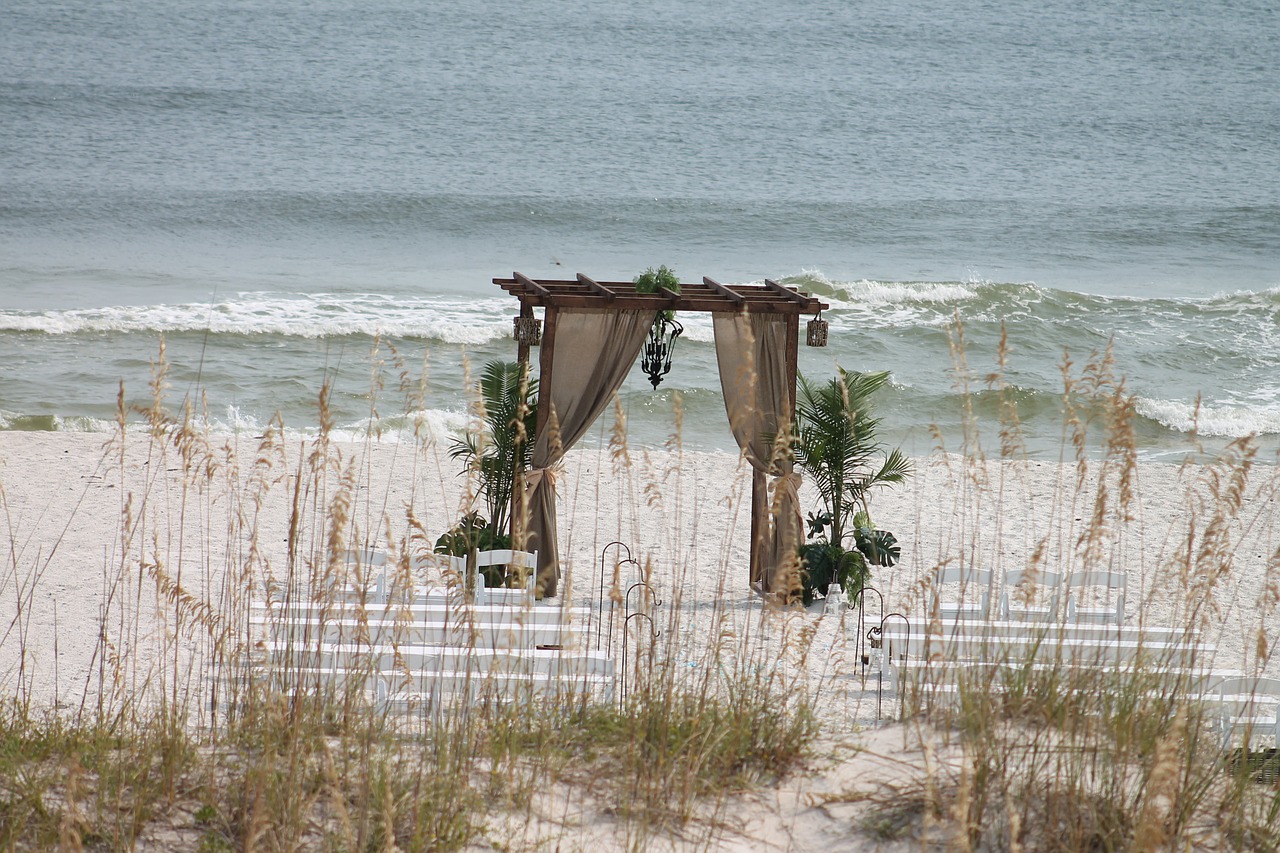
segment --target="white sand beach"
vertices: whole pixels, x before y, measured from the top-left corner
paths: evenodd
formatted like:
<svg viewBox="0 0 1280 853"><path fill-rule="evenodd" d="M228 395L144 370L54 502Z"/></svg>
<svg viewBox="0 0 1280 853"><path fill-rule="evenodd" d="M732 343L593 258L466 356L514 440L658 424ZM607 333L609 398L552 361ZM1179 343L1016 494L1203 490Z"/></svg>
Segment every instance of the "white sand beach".
<svg viewBox="0 0 1280 853"><path fill-rule="evenodd" d="M242 501L243 485L250 477L258 443L251 437L218 440L240 464L196 481L186 479L175 447L162 454L141 435L129 435L121 470L118 444L106 434L4 431L0 436L0 481L3 491L4 558L0 578L0 690L66 709L96 701L103 661L95 655L100 631L111 631L113 581L123 570L141 575L136 554L167 565L168 573L195 598L216 604L251 543L225 535L233 514L253 514L259 539L251 544L279 566L286 558L291 506L285 481L310 448L295 440L281 461L256 475L281 480L259 505ZM562 591L575 605L596 606L602 549L621 540L651 572L650 581L681 636L668 638L672 664L696 668L710 641L728 631L775 643L784 632L809 644L800 674L816 695L824 754L811 774L728 803L741 820L742 848L819 849L825 835L848 823L847 809L814 806L824 793L847 789L865 761L876 779L904 759L905 733L876 721L875 692L833 689L833 674L852 669L849 622L816 606L772 611L761 621L762 601L747 589L750 476L736 458L723 454L631 449L628 468L604 449L572 451L560 480L560 544L567 571ZM872 577L891 610L921 615L923 579L943 561L966 561L998 570L1022 568L1040 546L1047 562L1075 553L1094 512L1097 472L1091 470L1077 493L1075 468L1047 462L967 464L957 456L916 460L916 472L904 487L875 494L871 504L876 523L898 535L902 561ZM1210 468L1139 464L1129 523L1107 528L1107 564L1130 574L1129 621L1168 626L1185 617L1177 585L1180 549L1202 550L1205 529L1219 529L1232 559L1212 588L1214 614L1205 637L1217 645L1217 667L1246 668L1254 664L1259 627L1275 642L1266 589L1275 600L1279 538L1275 467L1255 466L1235 516L1213 523L1208 495L1227 489ZM433 539L461 515L465 483L443 444L418 454L411 445L389 442L339 447L356 495L350 511L357 537L382 544L408 535L407 507ZM173 631L163 616L142 613L140 633ZM551 802L548 821L560 808L588 821L583 805ZM122 518L137 522L133 541L121 543ZM818 506L808 486L800 491L807 512Z"/></svg>

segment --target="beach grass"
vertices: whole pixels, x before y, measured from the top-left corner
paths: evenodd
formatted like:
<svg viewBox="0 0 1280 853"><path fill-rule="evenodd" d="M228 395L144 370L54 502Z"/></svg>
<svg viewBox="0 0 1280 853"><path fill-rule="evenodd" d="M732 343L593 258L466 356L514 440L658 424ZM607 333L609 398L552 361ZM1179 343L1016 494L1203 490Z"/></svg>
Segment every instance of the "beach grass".
<svg viewBox="0 0 1280 853"><path fill-rule="evenodd" d="M740 837L745 795L827 772L835 743L876 727L877 691L850 653L852 619L753 600L745 594L745 526L735 520L748 474L708 484L685 463L678 402L666 448L629 448L623 411L616 408L607 440L569 484L567 553L596 555L614 537L659 536L632 566L579 561L562 594L576 603L639 603L640 618L592 625L625 669L618 694L598 701L584 695L464 703L400 713L370 700L374 656L352 658L353 677L339 682L265 657L249 618L254 600L338 602L341 588L364 581L341 558L350 549L378 547L402 580L447 524L476 506L475 477L449 463L442 439L422 429L394 446L388 470L370 464L383 407L412 422L424 398L426 369L379 345L371 355L370 432L363 448L335 442L326 386L317 395L317 428L304 439L277 421L251 439L212 435L196 394L171 407L168 366L160 350L147 403L130 407L121 388L116 429L103 446L96 484L111 489L115 512L102 553L94 648L73 692L37 641L63 532L35 541L7 511L6 596L7 701L0 705L0 845L6 849L389 850L650 848L713 849ZM1234 770L1190 681L1155 676L1165 662L1104 673L1010 657L952 678L948 691L908 690L883 705L910 761L872 786L841 783L798 804L767 844L805 849L804 819L847 803L857 817L836 826L847 849L878 843L971 850L1280 849L1280 789ZM1063 453L1056 487L1028 540L1028 564L1066 569L1127 565L1138 583L1132 610L1157 602L1168 623L1220 634L1225 612L1244 641L1240 658L1215 664L1272 672L1280 562L1274 534L1277 478L1248 438L1186 468L1169 547L1130 565L1141 509L1141 473L1130 398L1105 351L1078 368L1064 361ZM972 411L964 413L964 444L926 461L953 485L925 522L942 528L937 552L904 561L895 601L912 613L928 612L930 571L948 561L1013 569L1003 549L1028 461L1013 402L1001 407L993 443ZM1228 601L1244 536L1269 545L1249 602ZM959 323L953 330L956 382L1005 391L1006 341L991 372L972 378ZM366 601L364 620L385 606Z"/></svg>

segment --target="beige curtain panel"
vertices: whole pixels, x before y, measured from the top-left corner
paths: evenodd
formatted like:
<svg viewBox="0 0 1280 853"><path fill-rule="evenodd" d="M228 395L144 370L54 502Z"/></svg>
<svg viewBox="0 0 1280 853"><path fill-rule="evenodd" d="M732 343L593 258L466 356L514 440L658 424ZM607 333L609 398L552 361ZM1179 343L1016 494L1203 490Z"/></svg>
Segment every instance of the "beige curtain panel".
<svg viewBox="0 0 1280 853"><path fill-rule="evenodd" d="M555 472L563 456L586 432L615 395L638 356L656 314L651 310L561 310L557 314L550 384L542 388L542 397L551 407L546 427L537 435L531 458L532 469L524 476L529 513L527 521L528 548L538 550L538 579L544 595L556 595L559 574Z"/></svg>
<svg viewBox="0 0 1280 853"><path fill-rule="evenodd" d="M769 503L766 522L759 524L752 551L758 572L751 580L766 592L786 592L783 574L788 565L794 570L803 533L803 523L797 492L801 478L794 473L794 460L785 440L791 424L790 386L786 362L788 317L779 315L715 313L713 321L717 359L727 413L734 438L759 478L774 477L769 490L774 497ZM760 511L753 503L753 514Z"/></svg>

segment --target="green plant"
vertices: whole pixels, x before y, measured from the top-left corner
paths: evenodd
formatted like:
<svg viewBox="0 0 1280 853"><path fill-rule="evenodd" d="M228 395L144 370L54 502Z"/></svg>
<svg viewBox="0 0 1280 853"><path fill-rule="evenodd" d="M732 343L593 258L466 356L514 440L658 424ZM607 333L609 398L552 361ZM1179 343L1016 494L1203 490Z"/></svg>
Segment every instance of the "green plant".
<svg viewBox="0 0 1280 853"><path fill-rule="evenodd" d="M888 372L861 373L839 369L830 382L816 386L800 375L795 445L796 461L820 493L826 512L809 517L809 536L818 540L802 547L801 556L807 567L802 585L804 602L809 603L832 582L839 582L851 596L865 584L872 566L893 566L900 553L893 534L873 527L866 499L872 488L903 483L911 470L909 462L898 449L887 451L877 437L880 421L871 415L870 397L888 381Z"/></svg>
<svg viewBox="0 0 1280 853"><path fill-rule="evenodd" d="M474 471L478 480L477 493L485 502L488 512L489 541L496 542L505 535L510 512L516 471L529 467L537 414L537 380L527 377L518 362L491 361L485 365L479 385L479 410L484 423L484 429L470 431L456 441L450 453L452 458L463 460L469 470ZM465 528L468 520L464 518L458 525Z"/></svg>
<svg viewBox="0 0 1280 853"><path fill-rule="evenodd" d="M472 550L480 551L492 549L510 549L510 536L506 533L494 530L478 512L472 512L463 516L456 525L437 539L434 549L435 553L463 557L467 556ZM484 568L486 584L491 587L499 585L506 580L503 566L489 566Z"/></svg>
<svg viewBox="0 0 1280 853"><path fill-rule="evenodd" d="M852 599L868 580L872 566L892 567L900 558L900 548L894 535L888 531L876 529L865 512L858 512L854 518L853 537L854 549L847 549L830 541L824 531L832 523L829 513L810 514L808 521L810 536L818 539L801 547L801 556L806 568L806 577L802 587L805 605L811 603L816 593L821 593L832 583L838 583Z"/></svg>
<svg viewBox="0 0 1280 853"><path fill-rule="evenodd" d="M679 294L681 290L679 279L673 270L664 265L660 265L655 271L651 266L633 280L638 294L657 294L663 289ZM659 313L659 319L655 321L655 325L664 321L669 322L674 318L674 311L665 310Z"/></svg>
<svg viewBox="0 0 1280 853"><path fill-rule="evenodd" d="M676 273L665 265L661 265L657 270L650 267L634 279L637 293L648 294L657 293L661 287L680 294L680 283Z"/></svg>

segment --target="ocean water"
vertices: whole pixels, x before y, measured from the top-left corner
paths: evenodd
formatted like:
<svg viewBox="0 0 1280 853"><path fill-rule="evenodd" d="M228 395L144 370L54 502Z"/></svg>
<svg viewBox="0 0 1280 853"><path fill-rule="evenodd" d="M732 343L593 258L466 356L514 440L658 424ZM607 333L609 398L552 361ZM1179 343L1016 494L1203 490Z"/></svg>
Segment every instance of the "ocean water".
<svg viewBox="0 0 1280 853"><path fill-rule="evenodd" d="M1063 360L1078 366L1109 345L1136 403L1142 453L1158 458L1183 452L1194 428L1207 448L1256 432L1269 450L1280 446L1280 9L1268 2L1214 2L1185 7L1149 2L742 2L729 9L683 0L634 5L544 0L525 2L116 2L7 0L0 20L0 429L107 429L122 382L128 403L141 403L163 339L171 401L191 396L214 426L256 433L278 412L291 430L314 430L320 386L329 381L338 428L355 435L378 422L390 436L421 421L446 434L465 423L465 375L491 358L514 358L509 325L517 305L490 282L496 276L631 278L650 265L669 264L686 280L786 281L830 301L831 347L801 352L801 371L820 380L835 369L890 370L895 381L878 402L886 438L919 453L932 447L931 424L956 445L962 402L946 330L961 319L976 379L993 370L1002 327L1011 346L1008 373L1034 451L1057 454ZM670 378L655 394L638 374L623 391L633 442L666 441L678 391L687 445L730 449L707 317L691 317ZM991 433L998 401L976 381L975 411ZM422 395L403 393L403 373L424 378Z"/></svg>

